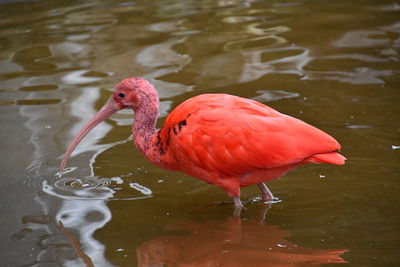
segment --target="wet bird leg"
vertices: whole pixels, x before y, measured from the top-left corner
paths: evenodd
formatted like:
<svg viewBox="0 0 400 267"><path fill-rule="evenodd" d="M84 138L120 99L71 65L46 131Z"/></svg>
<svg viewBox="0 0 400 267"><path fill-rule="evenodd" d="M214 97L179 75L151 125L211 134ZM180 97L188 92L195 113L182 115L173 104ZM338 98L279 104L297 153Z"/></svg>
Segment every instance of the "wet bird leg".
<svg viewBox="0 0 400 267"><path fill-rule="evenodd" d="M262 199L265 201L274 200L275 198L272 193L264 183L261 183L257 185L259 186L259 187L262 192Z"/></svg>
<svg viewBox="0 0 400 267"><path fill-rule="evenodd" d="M242 208L243 206L242 201L241 203L240 197L236 196L237 197L233 197L234 203L236 208Z"/></svg>

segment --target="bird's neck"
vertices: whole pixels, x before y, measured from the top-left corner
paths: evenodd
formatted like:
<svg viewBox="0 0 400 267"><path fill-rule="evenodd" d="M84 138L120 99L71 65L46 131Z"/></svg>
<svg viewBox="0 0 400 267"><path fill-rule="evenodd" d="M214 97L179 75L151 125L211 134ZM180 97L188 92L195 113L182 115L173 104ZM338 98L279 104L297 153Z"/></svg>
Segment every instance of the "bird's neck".
<svg viewBox="0 0 400 267"><path fill-rule="evenodd" d="M152 102L142 106L135 110L134 121L132 128L133 141L135 145L139 150L148 160L153 161L155 160L156 155L153 155L154 146L154 142L156 134L156 125L158 114L158 98L157 101Z"/></svg>

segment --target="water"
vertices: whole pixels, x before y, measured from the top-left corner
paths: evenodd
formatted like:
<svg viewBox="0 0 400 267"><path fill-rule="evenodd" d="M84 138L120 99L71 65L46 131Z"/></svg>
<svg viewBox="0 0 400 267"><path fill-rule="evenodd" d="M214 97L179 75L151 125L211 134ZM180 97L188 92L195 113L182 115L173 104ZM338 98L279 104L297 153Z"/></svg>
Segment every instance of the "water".
<svg viewBox="0 0 400 267"><path fill-rule="evenodd" d="M350 262L354 266L396 266L400 264L399 225L400 107L399 102L400 4L390 1L170 1L0 1L0 115L1 121L0 232L1 266L150 266L215 265L230 266L280 266L289 264L303 266ZM304 166L269 184L270 189L281 201L270 205L259 202L249 203L240 218L232 217L233 205L214 204L218 201L231 201L222 190L181 174L160 169L147 162L132 145L130 138L131 111L120 112L91 132L79 146L69 163L69 172L61 178L57 174L60 160L68 144L81 127L105 102L117 81L132 75L145 77L155 85L161 96L160 125L171 109L184 100L200 93L224 92L255 99L325 130L339 140L349 161L343 166L320 165ZM258 196L258 187L243 189L242 200L250 200Z"/></svg>

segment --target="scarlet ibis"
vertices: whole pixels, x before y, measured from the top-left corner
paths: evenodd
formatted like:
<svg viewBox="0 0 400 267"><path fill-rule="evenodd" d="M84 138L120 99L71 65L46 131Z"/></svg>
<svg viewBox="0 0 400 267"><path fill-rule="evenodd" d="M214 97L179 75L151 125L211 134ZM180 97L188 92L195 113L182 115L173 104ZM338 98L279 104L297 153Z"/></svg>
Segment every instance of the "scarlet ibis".
<svg viewBox="0 0 400 267"><path fill-rule="evenodd" d="M137 77L123 79L116 87L111 98L100 110L79 132L68 147L60 166L60 173L62 173L72 152L85 135L97 125L119 110L130 107L134 112L134 123L132 127L133 142L142 154L150 161L159 167L179 171L222 188L234 201L235 207L242 207L240 192L241 187L257 184L261 190L264 201L275 198L263 182L278 178L297 166L310 163L328 163L340 165L344 164L346 158L337 152L342 148L334 138L322 131L300 120L284 114L256 101L227 94L205 94L196 96L185 101L176 107L169 115L160 129L155 129L159 108L159 98L156 90L147 80Z"/></svg>

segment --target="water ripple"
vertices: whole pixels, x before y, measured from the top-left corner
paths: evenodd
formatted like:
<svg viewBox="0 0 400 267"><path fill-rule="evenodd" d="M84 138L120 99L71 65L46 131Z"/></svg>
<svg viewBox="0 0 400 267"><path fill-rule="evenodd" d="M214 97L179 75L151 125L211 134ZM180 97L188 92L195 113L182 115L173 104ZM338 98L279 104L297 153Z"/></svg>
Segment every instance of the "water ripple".
<svg viewBox="0 0 400 267"><path fill-rule="evenodd" d="M252 97L252 99L260 102L265 102L281 100L282 99L295 98L300 96L300 94L295 92L289 92L281 90L272 91L272 90L260 90L256 92L258 95L254 97Z"/></svg>
<svg viewBox="0 0 400 267"><path fill-rule="evenodd" d="M53 182L48 180L42 180L42 191L50 195L66 200L136 200L149 198L153 196L152 190L136 182L132 183L129 183L129 187L135 189L135 191L127 191L122 188L125 181L120 177L102 178L91 176L81 178L65 177ZM118 196L116 192L122 190L123 192L123 196ZM140 192L140 196L135 193L132 192Z"/></svg>
<svg viewBox="0 0 400 267"><path fill-rule="evenodd" d="M99 200L112 198L115 192L114 190L108 187L109 181L106 179L101 179L94 177L86 177L82 178L62 178L58 180L52 185L46 179L42 183L42 190L46 193L58 197L62 199L95 199Z"/></svg>

